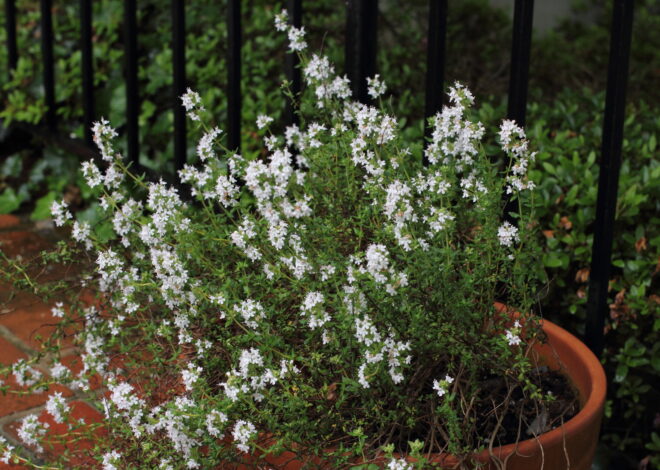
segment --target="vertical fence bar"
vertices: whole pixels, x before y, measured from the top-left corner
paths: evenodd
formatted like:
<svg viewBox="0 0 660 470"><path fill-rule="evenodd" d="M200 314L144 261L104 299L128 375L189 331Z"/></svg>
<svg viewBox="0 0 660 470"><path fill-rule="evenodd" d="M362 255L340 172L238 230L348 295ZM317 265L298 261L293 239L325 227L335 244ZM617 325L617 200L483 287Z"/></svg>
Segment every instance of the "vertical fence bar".
<svg viewBox="0 0 660 470"><path fill-rule="evenodd" d="M139 132L138 123L139 107L138 76L137 23L136 0L125 0L124 5L125 39L124 37L126 59L125 68L126 98L127 153L128 161L137 167L139 164Z"/></svg>
<svg viewBox="0 0 660 470"><path fill-rule="evenodd" d="M511 63L509 84L507 118L516 122L519 126L524 127L526 120L526 111L532 32L534 0L515 0L512 42ZM503 194L504 206L503 215L505 220L516 226L518 221L511 215L516 211L516 205L508 194Z"/></svg>
<svg viewBox="0 0 660 470"><path fill-rule="evenodd" d="M625 110L625 99L628 76L628 69L632 32L634 0L615 0L613 6L609 63L605 111L604 118L597 203L591 266L589 281L585 337L586 343L597 356L601 355L604 345L604 329L607 306L608 286L611 267L612 246L622 145Z"/></svg>
<svg viewBox="0 0 660 470"><path fill-rule="evenodd" d="M528 85L528 77L530 58L532 31L534 0L515 0L510 77L508 99L508 109L507 114L508 118L513 120L521 127L525 125L526 109Z"/></svg>
<svg viewBox="0 0 660 470"><path fill-rule="evenodd" d="M88 146L93 146L92 133L92 128L94 117L94 93L93 70L92 37L92 7L91 0L80 0L80 23L81 45L81 61L82 83L83 111L84 139Z"/></svg>
<svg viewBox="0 0 660 470"><path fill-rule="evenodd" d="M436 114L442 107L444 92L444 79L446 48L447 14L448 8L448 4L447 0L429 0L429 18L427 38L427 59L425 105L425 137L427 140L431 137L432 129L428 124L428 118ZM425 166L429 164L425 151L423 161Z"/></svg>
<svg viewBox="0 0 660 470"><path fill-rule="evenodd" d="M18 58L16 31L16 15L15 0L5 0L5 16L6 24L7 44L9 72L9 79L11 79L12 71L16 69Z"/></svg>
<svg viewBox="0 0 660 470"><path fill-rule="evenodd" d="M351 86L354 98L363 103L371 102L368 94L366 78L374 76L376 72L377 30L378 0L347 0L346 44L345 49L345 67Z"/></svg>
<svg viewBox="0 0 660 470"><path fill-rule="evenodd" d="M45 103L47 107L46 116L46 124L50 130L54 130L56 126L56 109L55 96L54 73L53 38L52 19L52 0L40 0L41 14L41 46L43 62L43 79L44 85Z"/></svg>
<svg viewBox="0 0 660 470"><path fill-rule="evenodd" d="M240 151L241 90L241 8L241 4L240 0L229 0L227 15L228 35L228 110L227 145L228 149Z"/></svg>
<svg viewBox="0 0 660 470"><path fill-rule="evenodd" d="M286 71L287 79L291 85L290 90L294 97L298 97L301 90L301 72L299 66L300 62L297 53L289 52L286 56ZM299 29L302 24L302 0L288 0L287 8L288 8L290 24ZM297 107L295 100L288 100L285 112L285 122L287 125L298 124L299 120L295 111Z"/></svg>
<svg viewBox="0 0 660 470"><path fill-rule="evenodd" d="M174 126L174 154L175 180L179 180L178 173L185 165L187 158L186 127L186 120L185 111L182 105L180 98L185 92L186 83L185 62L185 5L183 0L172 0L171 4L172 14L172 40L173 70L173 104Z"/></svg>

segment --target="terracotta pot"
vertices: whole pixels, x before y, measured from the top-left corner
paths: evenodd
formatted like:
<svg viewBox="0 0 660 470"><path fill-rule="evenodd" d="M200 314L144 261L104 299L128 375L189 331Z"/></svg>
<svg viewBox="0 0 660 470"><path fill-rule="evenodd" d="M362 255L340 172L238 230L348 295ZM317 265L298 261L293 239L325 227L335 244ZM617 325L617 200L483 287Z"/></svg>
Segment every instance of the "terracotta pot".
<svg viewBox="0 0 660 470"><path fill-rule="evenodd" d="M598 440L606 392L606 379L604 371L599 361L589 349L577 338L563 329L547 320L542 320L542 327L548 338L547 344L536 345L533 350L538 354L539 362L553 369L561 369L578 391L581 408L578 414L561 426L541 435L536 439L529 439L517 443L494 448L492 453L502 461L506 461L505 470L590 470ZM279 470L300 470L305 464L292 453L285 452L279 455L267 455L264 460L255 459L255 466L249 468L271 468ZM455 457L445 454L438 454L431 461L441 464L444 469L458 468L458 462ZM491 459L490 452L486 450L472 457L477 461L488 465L479 468L486 470L495 470L499 468ZM311 458L308 463L320 464L319 459Z"/></svg>

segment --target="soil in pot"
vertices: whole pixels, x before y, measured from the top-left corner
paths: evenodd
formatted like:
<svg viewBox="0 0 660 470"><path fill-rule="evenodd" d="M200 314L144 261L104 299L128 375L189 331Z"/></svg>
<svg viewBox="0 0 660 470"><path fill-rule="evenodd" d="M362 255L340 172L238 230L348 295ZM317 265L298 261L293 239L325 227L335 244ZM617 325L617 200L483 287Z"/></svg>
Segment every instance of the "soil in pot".
<svg viewBox="0 0 660 470"><path fill-rule="evenodd" d="M538 402L525 395L521 385L499 376L485 374L481 380L480 392L474 405L479 422L475 424L471 430L471 440L477 445L480 437L493 436L495 446L500 446L535 437L557 427L566 422L578 413L580 408L579 395L567 377L560 372L540 365L531 376L532 383L544 392L552 395L555 399L539 407ZM409 441L418 440L431 444L431 423L421 421L413 428L400 427L395 435L391 434L388 442L375 442L371 445L375 448L388 443L396 444L396 452L404 455L410 452ZM378 435L378 430L366 429L367 435ZM423 452L438 452L438 448L429 449L427 445Z"/></svg>

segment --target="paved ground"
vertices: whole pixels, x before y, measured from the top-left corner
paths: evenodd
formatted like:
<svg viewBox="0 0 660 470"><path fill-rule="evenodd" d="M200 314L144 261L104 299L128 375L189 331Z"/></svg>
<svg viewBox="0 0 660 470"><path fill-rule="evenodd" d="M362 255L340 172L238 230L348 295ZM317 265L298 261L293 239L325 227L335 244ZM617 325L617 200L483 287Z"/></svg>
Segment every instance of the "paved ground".
<svg viewBox="0 0 660 470"><path fill-rule="evenodd" d="M71 464L76 468L91 468L91 443L71 438L57 439L65 430L64 425L55 423L45 411L44 405L51 393L58 391L66 397L72 409L72 416L77 419L83 419L87 422L99 422L103 416L85 401L79 393L57 386L44 393L27 395L14 393L0 394L0 435L13 445L23 448L24 454L39 460L43 455L37 455L24 447L18 439L17 429L22 418L29 414L38 414L40 421L49 422L49 436L53 437L53 447L44 449L47 454L75 454ZM34 355L41 343L54 329L59 320L51 315L51 306L28 292L17 292L7 284L0 281L0 369L12 364L17 360ZM27 262L38 255L40 251L52 246L58 236L49 224L32 224L10 215L0 215L0 250L10 258ZM67 274L60 266L49 266L40 273L40 279L56 279ZM64 349L64 363L74 367L78 361L73 348ZM0 463L0 470L29 468L21 465ZM46 377L49 370L45 360L36 365ZM25 390L17 386L12 376L6 383L13 390ZM4 266L0 260L0 270Z"/></svg>

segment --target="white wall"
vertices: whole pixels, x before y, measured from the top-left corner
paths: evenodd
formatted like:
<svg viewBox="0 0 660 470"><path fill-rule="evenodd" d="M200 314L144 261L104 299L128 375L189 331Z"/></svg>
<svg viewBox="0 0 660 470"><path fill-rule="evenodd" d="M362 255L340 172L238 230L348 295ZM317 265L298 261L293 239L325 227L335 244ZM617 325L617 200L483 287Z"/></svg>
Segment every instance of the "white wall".
<svg viewBox="0 0 660 470"><path fill-rule="evenodd" d="M582 13L578 16L570 9L575 0L535 0L534 5L534 30L539 33L543 33L551 29L563 19L567 17L589 22L593 15L588 13ZM490 0L491 5L502 8L508 12L513 17L513 10L514 0Z"/></svg>

